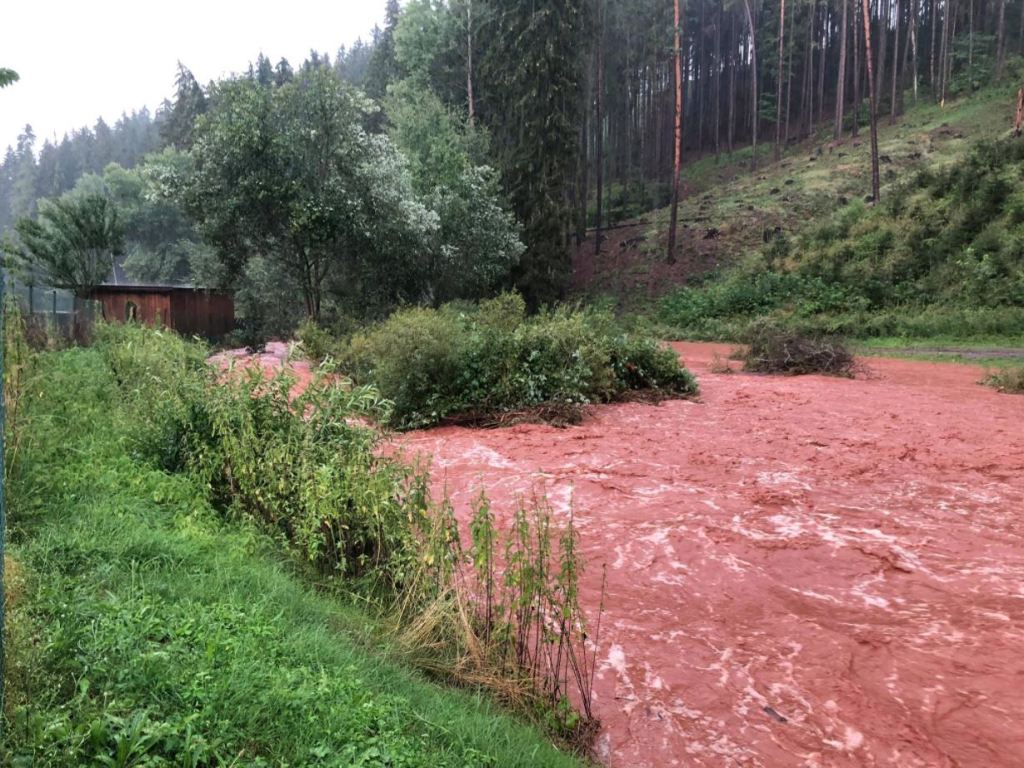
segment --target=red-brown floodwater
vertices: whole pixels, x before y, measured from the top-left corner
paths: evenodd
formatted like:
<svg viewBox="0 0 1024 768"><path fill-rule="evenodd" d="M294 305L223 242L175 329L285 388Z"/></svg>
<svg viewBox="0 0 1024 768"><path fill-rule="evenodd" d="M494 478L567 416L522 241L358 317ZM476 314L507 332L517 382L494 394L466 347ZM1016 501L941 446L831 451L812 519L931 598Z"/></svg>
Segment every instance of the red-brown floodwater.
<svg viewBox="0 0 1024 768"><path fill-rule="evenodd" d="M501 520L518 498L543 492L560 515L573 508L588 566L582 597L592 610L598 605L602 566L607 564L607 588L595 687L595 708L603 724L597 749L610 766L1024 766L1024 399L979 387L980 369L950 364L871 359L869 375L855 380L710 374L707 363L722 346L679 344L675 346L702 383L701 402L675 401L659 405L627 404L596 408L581 426L564 429L530 425L494 430L443 428L399 437L407 451L432 454L436 488L446 487L462 516L482 485Z"/></svg>

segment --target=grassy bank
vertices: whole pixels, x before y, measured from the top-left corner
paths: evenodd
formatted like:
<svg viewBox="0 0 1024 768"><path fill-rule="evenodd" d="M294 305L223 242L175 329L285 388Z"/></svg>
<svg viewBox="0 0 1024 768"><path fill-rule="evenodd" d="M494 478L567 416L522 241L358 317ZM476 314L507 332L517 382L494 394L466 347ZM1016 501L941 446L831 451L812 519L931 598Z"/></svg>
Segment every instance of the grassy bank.
<svg viewBox="0 0 1024 768"><path fill-rule="evenodd" d="M224 523L193 475L167 473L139 450L141 433L154 428L126 392L147 386L144 380L120 382L99 350L77 350L41 355L26 387L20 412L25 438L18 446L11 477L10 628L5 738L0 753L3 765L364 765L369 766L572 765L534 730L497 711L485 698L436 686L379 656L371 646L380 640L368 615L308 586L307 573L284 554L279 542L244 522Z"/></svg>
<svg viewBox="0 0 1024 768"><path fill-rule="evenodd" d="M1024 335L1024 142L1011 138L976 143L961 164L945 167L935 162L887 188L882 204L872 207L856 201L791 237L780 235L739 265L699 285L679 289L660 300L654 317L673 337L736 338L753 318L769 316L777 323L798 331L837 334L859 339L894 337L909 339L950 338L961 340Z"/></svg>

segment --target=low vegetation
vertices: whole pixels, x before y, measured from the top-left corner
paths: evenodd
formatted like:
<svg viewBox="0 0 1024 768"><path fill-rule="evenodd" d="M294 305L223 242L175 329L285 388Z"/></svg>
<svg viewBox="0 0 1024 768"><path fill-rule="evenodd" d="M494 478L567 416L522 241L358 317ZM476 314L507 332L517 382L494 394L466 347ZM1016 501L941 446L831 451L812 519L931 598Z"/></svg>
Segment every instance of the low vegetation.
<svg viewBox="0 0 1024 768"><path fill-rule="evenodd" d="M800 375L816 373L848 377L853 376L856 370L855 358L843 341L835 337L819 335L807 335L774 324L769 321L760 321L752 324L745 334L746 347L742 354L745 371L758 373Z"/></svg>
<svg viewBox="0 0 1024 768"><path fill-rule="evenodd" d="M992 371L984 379L985 384L996 389L1001 392L1016 394L1024 394L1024 365L1018 365L1014 366L1009 366Z"/></svg>
<svg viewBox="0 0 1024 768"><path fill-rule="evenodd" d="M4 764L207 764L522 765L572 764L531 730L497 713L484 699L432 687L363 647L370 646L446 680L489 690L560 737L582 746L595 727L588 708L591 658L582 646L584 623L576 598L580 567L573 529L555 525L541 503L519 512L509 534L498 533L481 496L469 546L463 548L451 508L428 499L426 474L379 452L380 433L368 423L386 417L389 405L374 392L323 374L295 401L286 379L268 381L242 369L219 376L205 365L206 349L164 332L124 326L99 328L94 348L42 354L27 379L17 414L21 441L10 472L14 555L22 584L13 606L8 738L3 747ZM519 564L522 580L495 577L501 559Z"/></svg>
<svg viewBox="0 0 1024 768"><path fill-rule="evenodd" d="M477 305L449 305L439 309L418 308L399 311L383 322L355 334L337 348L339 368L360 384L372 384L394 405L388 421L401 429L422 427L446 421L492 424L539 415L549 420L573 420L584 405L638 396L669 397L692 396L698 391L694 377L680 365L676 354L650 339L621 332L608 312L562 308L527 317L523 300L513 293Z"/></svg>
<svg viewBox="0 0 1024 768"><path fill-rule="evenodd" d="M796 330L844 334L857 337L956 335L960 337L1020 333L1024 323L1024 144L1017 138L978 143L963 162L947 168L922 170L887 194L883 205L873 209L858 201L840 209L832 218L789 239L780 234L757 256L700 286L683 288L663 298L657 317L679 335L694 337L735 337L751 318L765 316Z"/></svg>

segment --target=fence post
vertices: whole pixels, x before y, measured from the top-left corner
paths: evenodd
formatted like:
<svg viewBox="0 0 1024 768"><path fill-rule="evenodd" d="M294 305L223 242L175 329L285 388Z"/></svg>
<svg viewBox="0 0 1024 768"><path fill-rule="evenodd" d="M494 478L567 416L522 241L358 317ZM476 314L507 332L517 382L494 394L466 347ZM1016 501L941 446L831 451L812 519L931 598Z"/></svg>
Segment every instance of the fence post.
<svg viewBox="0 0 1024 768"><path fill-rule="evenodd" d="M55 288L52 292L52 308L53 320L55 328L56 328L58 324L57 311L57 292Z"/></svg>
<svg viewBox="0 0 1024 768"><path fill-rule="evenodd" d="M6 349L4 328L5 318L4 283L4 270L0 269L0 737L2 737L3 721L2 715L4 702L6 669L5 662L6 640L6 564L5 546L6 542L5 464L4 449L6 410L4 384L4 366Z"/></svg>

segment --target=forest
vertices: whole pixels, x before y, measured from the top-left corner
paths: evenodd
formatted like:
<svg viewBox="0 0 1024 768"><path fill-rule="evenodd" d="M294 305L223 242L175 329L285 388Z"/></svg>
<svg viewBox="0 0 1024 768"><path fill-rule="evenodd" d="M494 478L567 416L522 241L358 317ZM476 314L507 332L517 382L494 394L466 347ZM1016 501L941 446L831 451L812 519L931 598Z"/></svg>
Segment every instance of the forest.
<svg viewBox="0 0 1024 768"><path fill-rule="evenodd" d="M335 55L313 52L298 66L263 55L228 80L202 84L180 63L174 91L153 114L143 109L39 145L29 125L0 164L0 230L13 263L25 264L25 277L81 292L118 263L132 280L232 288L251 338L288 334L306 317L327 326L383 317L396 306L478 299L516 288L533 310L571 295L572 252L602 247L602 229L667 205L673 210L664 259L676 260L676 208L690 181L683 168L707 157L745 158L752 169L777 159L788 146L827 130L833 141L871 133L871 196L880 197L876 123L894 122L910 102L946 103L1006 77L1008 56L1021 50L1024 7L985 0L916 2L662 2L658 0L568 0L543 5L465 0L389 0L385 27ZM70 206L80 206L82 217L110 217L95 274L71 275L47 253Z"/></svg>

